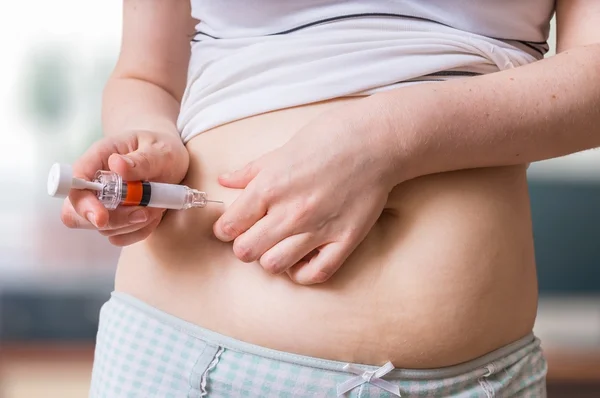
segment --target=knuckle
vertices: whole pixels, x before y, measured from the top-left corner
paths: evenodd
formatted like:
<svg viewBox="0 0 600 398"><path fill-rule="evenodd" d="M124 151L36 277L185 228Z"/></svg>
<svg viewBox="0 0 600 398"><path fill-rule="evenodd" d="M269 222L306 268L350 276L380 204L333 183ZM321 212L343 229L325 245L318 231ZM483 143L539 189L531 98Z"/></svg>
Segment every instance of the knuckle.
<svg viewBox="0 0 600 398"><path fill-rule="evenodd" d="M258 164L256 162L252 161L253 162L249 162L243 169L243 174L246 175L255 175L260 171L259 168Z"/></svg>
<svg viewBox="0 0 600 398"><path fill-rule="evenodd" d="M297 204L295 209L292 215L292 222L296 224L306 222L309 217L314 213L316 209L316 205L315 200L311 199L312 198L307 198L307 199Z"/></svg>
<svg viewBox="0 0 600 398"><path fill-rule="evenodd" d="M114 148L115 144L114 139L110 137L103 137L96 140L91 147L92 148L94 152L102 152L106 150L108 148Z"/></svg>
<svg viewBox="0 0 600 398"><path fill-rule="evenodd" d="M132 151L139 146L140 134L136 131L130 131L127 133L120 137L120 139L122 143L125 147L127 151Z"/></svg>
<svg viewBox="0 0 600 398"><path fill-rule="evenodd" d="M162 161L169 164L173 162L174 158L174 151L172 145L162 140L156 140L150 145L151 151L155 153L159 156Z"/></svg>
<svg viewBox="0 0 600 398"><path fill-rule="evenodd" d="M152 156L148 153L143 151L140 151L138 154L138 163L143 167L148 167L150 166L152 162L151 160Z"/></svg>
<svg viewBox="0 0 600 398"><path fill-rule="evenodd" d="M234 237L238 235L239 233L237 229L232 222L223 222L221 226L221 229L224 234L229 237Z"/></svg>
<svg viewBox="0 0 600 398"><path fill-rule="evenodd" d="M277 258L275 256L269 255L263 255L260 260L260 264L265 271L271 274L275 275L281 273L281 267L279 266L279 262Z"/></svg>
<svg viewBox="0 0 600 398"><path fill-rule="evenodd" d="M257 188L259 194L262 199L266 201L271 201L277 198L279 193L278 184L278 180L274 177L265 177L261 179L261 180Z"/></svg>
<svg viewBox="0 0 600 398"><path fill-rule="evenodd" d="M62 211L64 212L61 212L61 220L64 225L68 228L74 229L78 227L79 223L73 215L72 213L66 211Z"/></svg>
<svg viewBox="0 0 600 398"><path fill-rule="evenodd" d="M348 242L354 242L360 239L361 235L361 230L358 228L354 227L350 227L346 229L341 233L341 241Z"/></svg>
<svg viewBox="0 0 600 398"><path fill-rule="evenodd" d="M308 217L309 213L304 207L297 207L294 211L290 216L291 220L290 219L291 226L304 224Z"/></svg>
<svg viewBox="0 0 600 398"><path fill-rule="evenodd" d="M108 141L108 138L103 138L93 142L90 146L87 152L87 154L96 154L103 151L107 145ZM77 160L80 162L86 160L85 156L84 156L80 158Z"/></svg>
<svg viewBox="0 0 600 398"><path fill-rule="evenodd" d="M156 138L152 140L151 144L150 144L152 148L158 152L167 154L171 153L171 145L165 141L164 140Z"/></svg>
<svg viewBox="0 0 600 398"><path fill-rule="evenodd" d="M316 210L320 201L320 200L319 196L315 193L311 193L305 197L305 199L302 206L312 212Z"/></svg>
<svg viewBox="0 0 600 398"><path fill-rule="evenodd" d="M250 262L255 260L255 259L252 248L248 245L241 243L234 242L233 250L235 255L241 260L245 262Z"/></svg>
<svg viewBox="0 0 600 398"><path fill-rule="evenodd" d="M73 164L73 170L75 174L79 168L83 167L86 163L104 153L109 149L113 147L110 139L106 137L101 139L94 141L84 153L83 155L76 160Z"/></svg>

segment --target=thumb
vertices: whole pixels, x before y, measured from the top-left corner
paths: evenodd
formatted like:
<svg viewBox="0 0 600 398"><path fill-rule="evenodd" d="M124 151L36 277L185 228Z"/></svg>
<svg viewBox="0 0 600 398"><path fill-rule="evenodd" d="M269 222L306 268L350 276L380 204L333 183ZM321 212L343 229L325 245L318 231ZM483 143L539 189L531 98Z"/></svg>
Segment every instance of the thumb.
<svg viewBox="0 0 600 398"><path fill-rule="evenodd" d="M149 146L145 146L127 154L112 154L108 160L109 169L122 176L124 180L130 181L149 180L155 179L159 175L164 172L163 168L164 162L163 156L169 156L160 152Z"/></svg>
<svg viewBox="0 0 600 398"><path fill-rule="evenodd" d="M233 172L224 174L219 176L219 183L224 186L231 188L243 189L256 177L260 170L260 167L257 162L251 162L242 168Z"/></svg>

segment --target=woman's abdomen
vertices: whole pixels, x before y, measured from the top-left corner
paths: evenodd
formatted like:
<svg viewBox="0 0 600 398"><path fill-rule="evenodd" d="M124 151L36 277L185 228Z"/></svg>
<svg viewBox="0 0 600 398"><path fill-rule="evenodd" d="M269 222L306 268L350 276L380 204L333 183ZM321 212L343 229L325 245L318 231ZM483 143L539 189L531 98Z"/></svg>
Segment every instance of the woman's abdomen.
<svg viewBox="0 0 600 398"><path fill-rule="evenodd" d="M117 272L116 289L129 293L169 313L218 332L251 343L295 353L343 361L377 364L390 360L398 367L422 368L447 366L472 359L513 341L531 332L536 311L537 291L525 167L482 169L432 175L405 182L393 190L383 213L370 233L331 280L321 285L305 286L295 285L285 276L270 276L257 263L247 264L235 259L231 244L218 241L212 233L213 223L241 192L219 186L217 175L235 169L284 143L314 116L344 102L337 101L262 115L227 125L199 135L188 144L192 164L184 184L207 192L211 198L224 200L224 205L212 204L205 208L167 213L158 229L145 241L124 249Z"/></svg>

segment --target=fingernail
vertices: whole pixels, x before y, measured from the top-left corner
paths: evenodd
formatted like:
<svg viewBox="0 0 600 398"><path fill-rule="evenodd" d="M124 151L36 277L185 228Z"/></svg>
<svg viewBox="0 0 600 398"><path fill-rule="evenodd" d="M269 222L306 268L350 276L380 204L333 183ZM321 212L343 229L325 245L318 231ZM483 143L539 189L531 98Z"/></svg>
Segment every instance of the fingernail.
<svg viewBox="0 0 600 398"><path fill-rule="evenodd" d="M147 215L145 211L143 210L137 210L135 211L129 215L128 220L129 222L133 224L145 222L147 219Z"/></svg>
<svg viewBox="0 0 600 398"><path fill-rule="evenodd" d="M91 223L97 228L97 224L95 218L95 216L93 212L87 212L85 215L86 219Z"/></svg>
<svg viewBox="0 0 600 398"><path fill-rule="evenodd" d="M122 159L131 167L135 166L134 165L134 164L133 160L126 156L120 155L121 159Z"/></svg>
<svg viewBox="0 0 600 398"><path fill-rule="evenodd" d="M225 241L230 241L234 235L234 232L232 228L230 223L226 223L219 221L215 224L215 231L216 235L220 240Z"/></svg>

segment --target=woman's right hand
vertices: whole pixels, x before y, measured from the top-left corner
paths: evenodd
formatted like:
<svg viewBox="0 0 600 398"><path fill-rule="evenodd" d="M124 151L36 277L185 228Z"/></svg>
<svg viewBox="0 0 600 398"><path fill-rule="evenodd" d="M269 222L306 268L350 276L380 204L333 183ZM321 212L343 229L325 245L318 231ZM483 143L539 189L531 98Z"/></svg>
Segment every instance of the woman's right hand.
<svg viewBox="0 0 600 398"><path fill-rule="evenodd" d="M73 165L73 176L92 181L97 170L109 170L120 174L124 180L134 181L143 180L179 184L186 175L189 164L189 155L180 138L172 133L160 133L148 131L137 131L104 138L92 145ZM145 239L160 223L165 209L125 206L109 211L102 205L93 192L73 189L64 202L61 214L61 220L68 228L95 229L108 238L111 244L118 246L126 246Z"/></svg>

